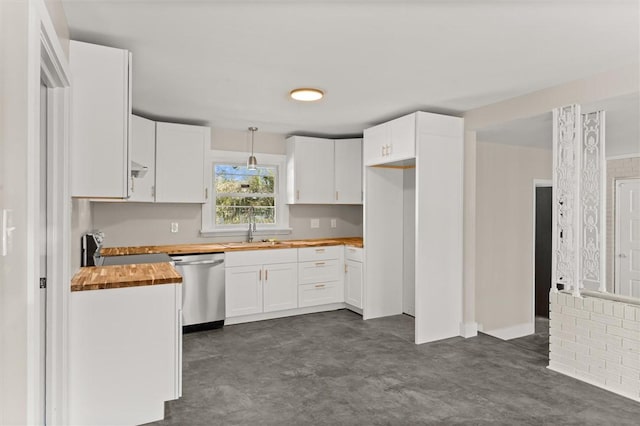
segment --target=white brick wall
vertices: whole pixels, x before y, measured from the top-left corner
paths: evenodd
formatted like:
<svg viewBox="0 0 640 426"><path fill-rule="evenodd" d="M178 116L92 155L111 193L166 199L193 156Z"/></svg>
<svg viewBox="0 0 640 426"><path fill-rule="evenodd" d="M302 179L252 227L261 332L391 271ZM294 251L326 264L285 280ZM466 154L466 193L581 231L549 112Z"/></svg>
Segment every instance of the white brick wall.
<svg viewBox="0 0 640 426"><path fill-rule="evenodd" d="M635 305L592 297L576 298L572 294L563 292L557 293L550 292L550 359L549 368L631 398L640 402L640 305Z"/></svg>
<svg viewBox="0 0 640 426"><path fill-rule="evenodd" d="M640 177L640 157L631 157L633 158L616 159L607 161L606 216L606 244L607 272L606 277L607 291L613 292L614 272L614 256L613 258L615 232L614 225L615 219L614 215L615 195L615 179L622 178Z"/></svg>

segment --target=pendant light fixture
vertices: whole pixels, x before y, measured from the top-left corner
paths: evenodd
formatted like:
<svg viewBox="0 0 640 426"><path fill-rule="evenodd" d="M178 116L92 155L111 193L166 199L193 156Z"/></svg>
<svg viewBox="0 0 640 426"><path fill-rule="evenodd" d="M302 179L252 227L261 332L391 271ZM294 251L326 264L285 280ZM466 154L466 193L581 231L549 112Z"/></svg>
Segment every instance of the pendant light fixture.
<svg viewBox="0 0 640 426"><path fill-rule="evenodd" d="M257 168L257 160L255 156L254 155L254 135L258 128L253 126L248 128L248 129L251 133L251 154L247 162L247 169L250 170L256 170Z"/></svg>

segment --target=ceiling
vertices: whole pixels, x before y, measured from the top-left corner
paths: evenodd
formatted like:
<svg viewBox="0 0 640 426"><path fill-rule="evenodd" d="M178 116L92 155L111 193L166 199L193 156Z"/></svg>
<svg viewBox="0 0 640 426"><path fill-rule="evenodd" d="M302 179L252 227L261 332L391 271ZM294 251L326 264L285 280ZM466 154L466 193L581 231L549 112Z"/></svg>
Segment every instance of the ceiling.
<svg viewBox="0 0 640 426"><path fill-rule="evenodd" d="M426 0L422 1L330 0L195 0L172 1L158 0L62 0L73 39L129 49L133 52L133 110L150 118L201 124L230 129L245 129L252 124L267 132L339 137L360 134L364 128L416 110L460 114L471 109L637 62L640 36L638 2L609 0ZM289 90L299 87L317 87L327 92L323 100L316 103L299 103L288 99Z"/></svg>
<svg viewBox="0 0 640 426"><path fill-rule="evenodd" d="M605 153L607 157L634 154L640 154L640 93L635 93L629 95L612 98L588 104L581 105L581 112L585 113L597 111L605 111ZM503 123L483 129L477 132L477 137L479 141L548 149L552 149L552 112L535 116Z"/></svg>

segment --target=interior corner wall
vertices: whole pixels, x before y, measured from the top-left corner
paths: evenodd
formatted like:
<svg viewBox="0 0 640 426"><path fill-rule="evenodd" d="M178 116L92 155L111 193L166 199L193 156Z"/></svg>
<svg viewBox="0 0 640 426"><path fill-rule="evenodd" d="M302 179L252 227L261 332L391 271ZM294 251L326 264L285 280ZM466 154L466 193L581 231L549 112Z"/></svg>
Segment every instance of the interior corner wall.
<svg viewBox="0 0 640 426"><path fill-rule="evenodd" d="M533 322L533 201L534 179L552 179L552 151L534 148L484 142L479 141L477 145L476 228L476 320L485 332L521 326Z"/></svg>

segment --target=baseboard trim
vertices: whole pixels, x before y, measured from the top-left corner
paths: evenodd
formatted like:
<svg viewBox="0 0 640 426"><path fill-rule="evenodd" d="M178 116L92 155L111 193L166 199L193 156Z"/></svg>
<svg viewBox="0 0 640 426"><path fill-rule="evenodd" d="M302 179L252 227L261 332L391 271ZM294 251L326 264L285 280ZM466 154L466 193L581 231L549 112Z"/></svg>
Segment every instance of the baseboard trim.
<svg viewBox="0 0 640 426"><path fill-rule="evenodd" d="M509 340L533 334L535 331L535 324L531 322L532 323L524 323L502 328L491 330L484 330L483 333L484 333L503 340Z"/></svg>
<svg viewBox="0 0 640 426"><path fill-rule="evenodd" d="M228 318L225 319L225 326L245 323L293 316L314 313L343 309L346 307L345 303L334 303L331 304L293 309L266 313L262 313Z"/></svg>
<svg viewBox="0 0 640 426"><path fill-rule="evenodd" d="M547 368L557 373L565 375L572 378L597 387L610 392L627 398L640 403L640 397L635 396L616 389L611 388L601 384L594 381L589 380L585 378L576 376L566 369L559 369L549 365Z"/></svg>
<svg viewBox="0 0 640 426"><path fill-rule="evenodd" d="M468 338L477 336L478 332L478 324L475 322L470 322L468 323L461 323L460 326L460 336L465 337L463 338Z"/></svg>

